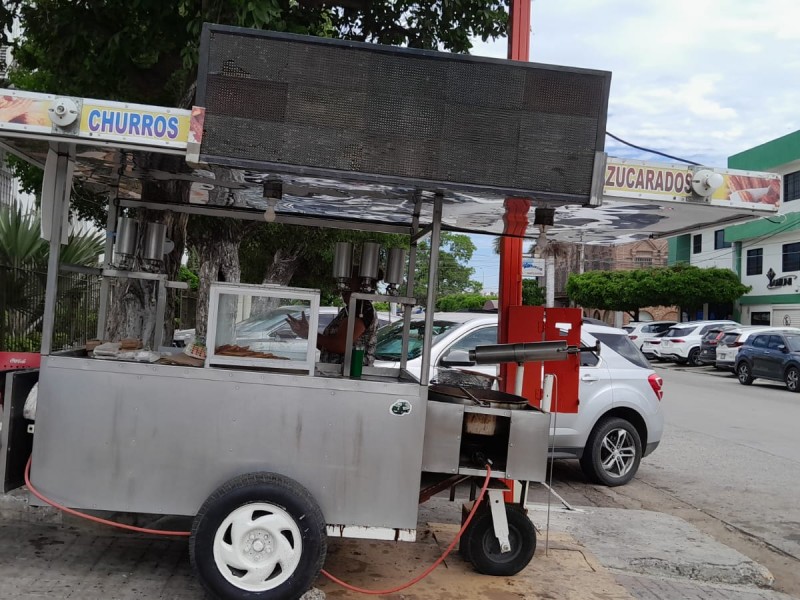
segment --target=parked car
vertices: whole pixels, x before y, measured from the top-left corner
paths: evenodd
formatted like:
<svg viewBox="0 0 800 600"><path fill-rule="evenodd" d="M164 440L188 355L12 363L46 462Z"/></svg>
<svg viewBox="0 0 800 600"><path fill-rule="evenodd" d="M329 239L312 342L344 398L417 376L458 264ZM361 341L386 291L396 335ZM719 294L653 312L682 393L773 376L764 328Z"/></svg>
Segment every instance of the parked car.
<svg viewBox="0 0 800 600"><path fill-rule="evenodd" d="M737 327L733 325L721 325L708 330L703 336L700 345L700 352L697 359L697 363L701 365L712 365L716 366L716 359L718 343L727 331Z"/></svg>
<svg viewBox="0 0 800 600"><path fill-rule="evenodd" d="M669 328L661 340L659 352L661 357L673 360L682 364L687 363L692 366L699 366L700 344L703 336L712 328L727 324L735 326L740 324L729 320L719 320L717 321L696 321L679 323Z"/></svg>
<svg viewBox="0 0 800 600"><path fill-rule="evenodd" d="M264 352L270 352L284 356L298 353L304 354L306 346L304 342L297 344L298 337L291 329L287 321L287 316L300 319L301 307L288 305L276 308L266 313L251 317L241 322L236 325L234 343L241 346L246 346L255 351ZM320 306L319 310L318 331L322 332L338 313L341 308L330 306ZM173 339L173 347L183 347L194 342L195 335L195 329L176 330ZM377 313L379 328L390 322L388 314ZM304 312L307 318L309 314L307 307ZM293 341L299 350L292 348ZM400 320L401 316L394 319Z"/></svg>
<svg viewBox="0 0 800 600"><path fill-rule="evenodd" d="M776 331L782 331L794 333L800 333L800 328L765 326L743 326L726 331L723 336L718 342L716 354L716 364L717 368L733 371L739 351L749 337L759 333L768 333Z"/></svg>
<svg viewBox="0 0 800 600"><path fill-rule="evenodd" d="M655 360L659 361L667 359L661 358L660 349L661 340L668 330L658 333L647 337L643 339L641 348L640 349L644 355L649 360Z"/></svg>
<svg viewBox="0 0 800 600"><path fill-rule="evenodd" d="M622 328L628 332L628 337L637 347L641 349L645 339L649 338L656 334L664 332L677 323L674 321L657 321L635 322L635 320Z"/></svg>
<svg viewBox="0 0 800 600"><path fill-rule="evenodd" d="M579 411L575 414L559 413L555 431L555 458L579 458L582 469L589 479L610 486L626 484L635 475L641 459L655 450L661 439L664 419L660 404L663 382L623 330L603 325L584 323L581 329L581 343L588 347L599 341L601 345L599 357L587 351L581 353L579 392ZM450 369L461 368L491 376L498 374L496 365L476 365L468 362L468 350L477 346L497 343L497 314L477 315L473 313L440 313L434 318L431 357L431 378L443 377ZM398 367L401 353L402 322L379 329L375 366ZM409 343L407 370L419 378L421 371L421 356L424 321L414 319L411 324L411 338Z"/></svg>
<svg viewBox="0 0 800 600"><path fill-rule="evenodd" d="M735 371L740 384L749 385L756 379L761 378L785 382L787 389L792 392L800 392L800 333L780 331L750 335L736 356Z"/></svg>

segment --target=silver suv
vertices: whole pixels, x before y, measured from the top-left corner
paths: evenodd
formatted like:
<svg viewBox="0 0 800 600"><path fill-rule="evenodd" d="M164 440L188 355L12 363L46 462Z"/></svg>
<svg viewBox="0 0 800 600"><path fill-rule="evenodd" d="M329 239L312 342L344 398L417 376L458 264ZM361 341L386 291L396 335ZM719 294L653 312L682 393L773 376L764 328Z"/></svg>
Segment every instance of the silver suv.
<svg viewBox="0 0 800 600"><path fill-rule="evenodd" d="M581 329L582 345L601 343L600 357L588 352L581 353L578 414L559 413L554 432L554 458L579 458L583 472L593 481L610 486L623 485L633 478L638 469L641 458L655 450L661 439L664 417L661 409L662 381L623 330L606 326L584 323ZM497 343L497 315L478 315L474 313L441 313L436 315L431 356L431 379L436 379L441 372L461 367L493 376L498 373L495 365L465 365L466 351L477 346ZM399 367L402 339L402 322L379 329L375 366ZM406 368L419 378L421 370L421 357L424 320L413 320Z"/></svg>

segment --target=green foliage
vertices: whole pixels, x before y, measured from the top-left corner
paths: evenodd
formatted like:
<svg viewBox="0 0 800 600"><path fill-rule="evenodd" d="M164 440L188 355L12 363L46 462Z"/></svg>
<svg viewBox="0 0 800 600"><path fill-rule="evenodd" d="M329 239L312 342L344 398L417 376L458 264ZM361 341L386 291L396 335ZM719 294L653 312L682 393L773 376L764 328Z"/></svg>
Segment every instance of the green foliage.
<svg viewBox="0 0 800 600"><path fill-rule="evenodd" d="M27 351L38 351L41 341L41 320L44 313L44 295L49 248L49 243L40 237L41 222L38 213L25 213L19 205L9 206L0 206L0 330L4 335L0 342L6 350ZM63 333L62 339L54 337L54 349L73 342L66 333L74 323L78 312L96 319L96 311L86 308L88 283L86 275L69 274L60 276L58 286L58 304L56 308L56 330ZM88 266L96 266L100 255L103 251L103 236L96 232L70 234L67 245L61 247L60 263ZM11 340L11 344L6 344L6 337Z"/></svg>
<svg viewBox="0 0 800 600"><path fill-rule="evenodd" d="M199 285L199 276L185 265L181 265L179 271L178 280L189 284L189 289L193 290L197 290Z"/></svg>
<svg viewBox="0 0 800 600"><path fill-rule="evenodd" d="M441 239L437 275L438 282L437 295L441 297L455 294L478 293L482 290L482 284L471 279L475 270L467 265L476 248L469 235L442 232ZM429 278L429 268L430 246L426 240L419 243L417 254L417 265L414 294L419 304L425 306L427 297L427 282Z"/></svg>
<svg viewBox="0 0 800 600"><path fill-rule="evenodd" d="M726 304L734 301L752 289L740 283L736 274L728 269L712 268L701 268L685 265L626 271L591 271L578 275L572 274L567 283L566 290L570 300L581 306L607 310L625 311L638 319L638 309L651 306L679 306L685 308L697 308L705 304Z"/></svg>
<svg viewBox="0 0 800 600"><path fill-rule="evenodd" d="M406 236L387 234L380 234L349 229L329 229L271 223L265 223L241 242L239 255L243 283L262 283L267 269L277 252L286 257L298 257L299 263L291 282L293 286L315 288L319 289L330 296L338 298L340 294L336 291L336 284L331 275L336 241L347 241L353 243L356 252L365 241L373 241L381 244L383 251L382 264L386 263L385 252L392 248L409 246Z"/></svg>
<svg viewBox="0 0 800 600"><path fill-rule="evenodd" d="M537 281L533 279L524 279L522 282L522 304L528 306L543 306L546 302L546 290L538 285Z"/></svg>
<svg viewBox="0 0 800 600"><path fill-rule="evenodd" d="M436 311L447 312L460 312L477 311L483 309L487 300L496 299L496 297L490 297L477 293L469 293L465 294L455 294L439 297L436 302Z"/></svg>
<svg viewBox="0 0 800 600"><path fill-rule="evenodd" d="M24 213L20 204L12 206L0 206L0 264L17 268L27 267L46 268L49 253L49 243L40 237L41 219L38 213ZM104 236L97 232L88 232L84 233L74 233L69 236L68 244L61 249L60 259L62 263L89 266L96 265L103 248Z"/></svg>

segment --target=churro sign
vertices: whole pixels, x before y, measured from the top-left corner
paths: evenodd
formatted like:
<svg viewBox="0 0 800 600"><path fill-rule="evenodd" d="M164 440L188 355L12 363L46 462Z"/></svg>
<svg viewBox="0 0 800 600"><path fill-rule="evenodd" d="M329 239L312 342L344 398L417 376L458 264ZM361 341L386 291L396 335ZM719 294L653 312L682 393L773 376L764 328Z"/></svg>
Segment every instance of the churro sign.
<svg viewBox="0 0 800 600"><path fill-rule="evenodd" d="M188 137L189 127L189 111L174 109L152 110L156 107L150 107L113 103L93 103L85 101L82 108L80 130L81 136L124 141L145 141L150 145L160 145L185 148Z"/></svg>
<svg viewBox="0 0 800 600"><path fill-rule="evenodd" d="M694 171L685 165L668 164L663 166L640 161L609 158L607 162L604 185L604 196L685 202L693 198L692 183ZM719 169L707 169L723 175L723 183L708 200L708 204L774 212L781 204L782 180L780 174Z"/></svg>

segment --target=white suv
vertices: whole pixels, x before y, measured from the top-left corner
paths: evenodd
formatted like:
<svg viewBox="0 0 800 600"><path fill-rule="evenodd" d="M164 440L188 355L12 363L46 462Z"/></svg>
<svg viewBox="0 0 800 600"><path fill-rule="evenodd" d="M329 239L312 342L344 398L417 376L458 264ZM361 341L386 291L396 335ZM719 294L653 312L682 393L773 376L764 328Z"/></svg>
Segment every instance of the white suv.
<svg viewBox="0 0 800 600"><path fill-rule="evenodd" d="M687 363L692 366L700 366L699 359L702 337L711 329L720 325L739 325L738 323L728 320L719 320L717 321L696 321L679 323L669 328L661 339L659 354L661 358L675 361L682 364Z"/></svg>
<svg viewBox="0 0 800 600"><path fill-rule="evenodd" d="M642 345L645 339L654 337L655 334L661 333L677 323L676 321L659 321L637 322L633 321L622 328L628 333L628 336L637 348L642 349Z"/></svg>
<svg viewBox="0 0 800 600"><path fill-rule="evenodd" d="M582 469L589 479L609 486L624 485L636 474L641 458L655 450L661 439L664 418L661 408L662 380L651 368L642 354L631 342L623 330L606 326L584 323L581 328L582 345L593 346L599 340L602 346L599 357L589 352L581 352L578 414L559 413L554 434L555 458L579 458ZM497 366L465 364L466 351L477 346L497 343L497 315L469 313L440 313L435 316L431 360L431 379L435 380L441 372L463 367L467 370L494 376L497 372ZM398 367L402 340L402 322L379 329L375 366ZM407 370L418 377L421 371L421 355L424 320L413 320L408 352Z"/></svg>

